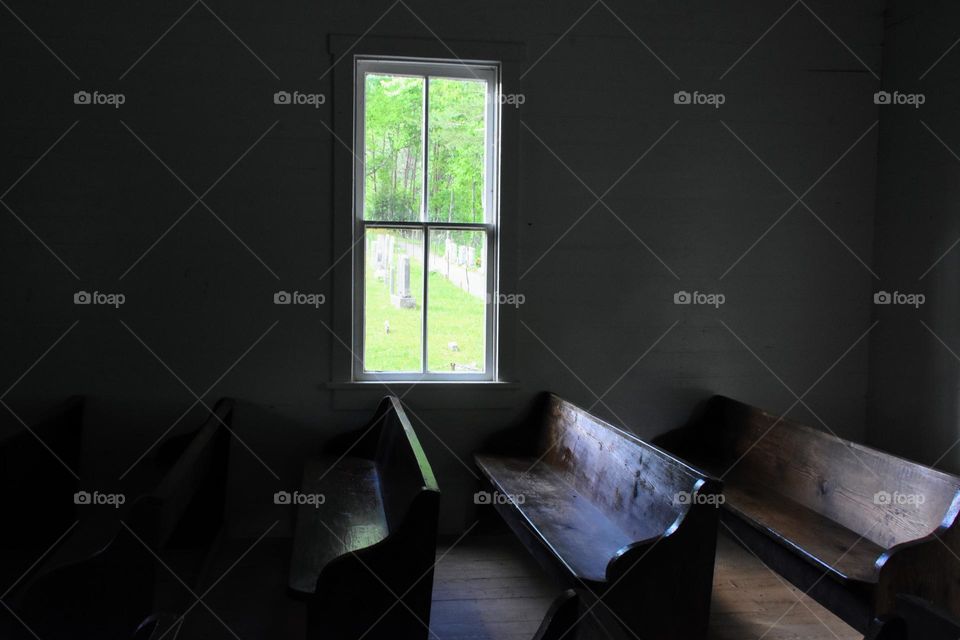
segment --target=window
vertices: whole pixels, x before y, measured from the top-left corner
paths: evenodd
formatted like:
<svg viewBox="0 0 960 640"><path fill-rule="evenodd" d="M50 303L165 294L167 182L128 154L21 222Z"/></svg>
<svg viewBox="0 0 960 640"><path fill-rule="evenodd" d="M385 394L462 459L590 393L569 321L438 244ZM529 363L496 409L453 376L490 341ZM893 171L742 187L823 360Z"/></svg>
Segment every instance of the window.
<svg viewBox="0 0 960 640"><path fill-rule="evenodd" d="M394 58L357 58L355 66L354 269L354 344L355 348L354 379L427 380L494 380L496 375L496 317L499 115L498 68L495 64L473 64Z"/></svg>

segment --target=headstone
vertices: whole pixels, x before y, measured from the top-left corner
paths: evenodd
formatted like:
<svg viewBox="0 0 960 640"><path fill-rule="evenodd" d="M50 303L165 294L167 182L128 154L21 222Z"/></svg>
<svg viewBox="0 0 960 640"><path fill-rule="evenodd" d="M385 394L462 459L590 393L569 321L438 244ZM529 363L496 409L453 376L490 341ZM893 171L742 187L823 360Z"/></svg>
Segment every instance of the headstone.
<svg viewBox="0 0 960 640"><path fill-rule="evenodd" d="M398 284L398 294L402 297L408 297L410 290L410 261L408 255L402 255L399 260L399 268L400 278Z"/></svg>
<svg viewBox="0 0 960 640"><path fill-rule="evenodd" d="M391 300L394 305L400 308L414 308L416 303L411 293L411 286L410 259L406 254L398 257L396 268L391 279L392 286L391 293Z"/></svg>
<svg viewBox="0 0 960 640"><path fill-rule="evenodd" d="M376 278L382 281L386 280L387 272L387 257L385 236L378 235L374 243L374 252L375 274Z"/></svg>

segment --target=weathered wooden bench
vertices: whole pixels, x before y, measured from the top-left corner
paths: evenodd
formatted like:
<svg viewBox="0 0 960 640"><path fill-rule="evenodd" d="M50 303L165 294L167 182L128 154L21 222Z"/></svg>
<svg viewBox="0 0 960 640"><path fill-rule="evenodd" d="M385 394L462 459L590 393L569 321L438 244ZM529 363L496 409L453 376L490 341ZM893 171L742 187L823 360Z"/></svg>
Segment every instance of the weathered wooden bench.
<svg viewBox="0 0 960 640"><path fill-rule="evenodd" d="M227 465L231 438L229 430L233 405L231 400L221 400L199 430L163 444L160 458L169 457L173 460L153 492L138 498L109 525L96 519L81 523L57 546L43 563L17 586L8 602L22 622L20 632L27 627L44 640L97 637L106 640L128 640L145 632L140 626L158 609L172 613L181 612L194 601L184 584L194 590L220 531L224 514ZM16 628L19 621L7 621L6 626Z"/></svg>
<svg viewBox="0 0 960 640"><path fill-rule="evenodd" d="M960 532L956 517L960 508L960 478L840 438L718 395L686 426L657 439L659 444L725 480L725 500L721 519L736 538L772 568L862 633L875 632L882 618L893 613L895 594L904 593L922 597L960 615Z"/></svg>
<svg viewBox="0 0 960 640"><path fill-rule="evenodd" d="M402 638L411 640L428 637L439 506L439 490L431 468L416 435L398 399L391 396L381 401L371 422L360 430L332 440L324 449L324 455L310 460L305 468L301 491L289 497L289 502L299 502L289 585L292 593L308 600L308 638L338 640L376 640Z"/></svg>
<svg viewBox="0 0 960 640"><path fill-rule="evenodd" d="M711 592L721 484L665 452L555 396L547 396L537 424L524 427L532 444L523 450L475 456L476 463L492 490L480 502L491 503L532 554L567 588L575 589L582 608L627 629L621 635L653 640L706 638ZM569 628L552 635L540 631L544 638L566 636ZM530 438L528 433L538 429L536 437Z"/></svg>

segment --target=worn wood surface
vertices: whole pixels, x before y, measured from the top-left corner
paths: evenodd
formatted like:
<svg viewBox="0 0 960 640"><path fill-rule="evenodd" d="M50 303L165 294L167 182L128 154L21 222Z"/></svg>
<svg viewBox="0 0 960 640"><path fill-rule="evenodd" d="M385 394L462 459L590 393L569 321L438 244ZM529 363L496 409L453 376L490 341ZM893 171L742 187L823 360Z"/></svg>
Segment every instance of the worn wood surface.
<svg viewBox="0 0 960 640"><path fill-rule="evenodd" d="M471 536L451 548L452 540L439 547L438 556L444 556L437 568L432 629L441 640L530 640L556 597L561 593L552 581L525 557L525 550L515 541L501 535ZM737 543L725 531L719 535L713 584L713 598L708 639L713 640L862 640L862 636L823 607L778 576ZM603 640L603 636L580 636L571 633L563 640ZM626 638L637 639L627 633Z"/></svg>
<svg viewBox="0 0 960 640"><path fill-rule="evenodd" d="M290 591L307 599L307 637L349 640L362 637L373 640L401 637L412 640L428 637L440 493L431 468L416 435L397 397L387 397L380 403L370 423L351 436L339 437L325 448L326 455L307 464L302 494L322 494L326 501L317 507L300 506L289 580Z"/></svg>
<svg viewBox="0 0 960 640"><path fill-rule="evenodd" d="M630 434L605 422L559 397L551 395L547 408L538 456L542 455L541 462L563 474L564 480L603 511L634 540L643 540L650 537L652 528L663 532L684 513L685 509L676 499L678 492L692 493L697 482L704 477L702 473L691 468L687 464Z"/></svg>
<svg viewBox="0 0 960 640"><path fill-rule="evenodd" d="M757 484L776 488L777 492L817 512L885 548L928 535L940 524L960 490L960 478L832 435L828 433L726 398L718 397L711 400L711 406L695 435L703 441L694 463L702 464L727 479L727 484L736 484L739 478L746 478ZM910 502L897 504L894 494ZM876 499L878 494L891 496L891 500ZM910 496L923 496L917 500L909 500Z"/></svg>
<svg viewBox="0 0 960 640"><path fill-rule="evenodd" d="M566 587L575 588L584 607L598 605L611 614L614 623L632 634L641 631L648 640L684 637L693 640L706 636L718 512L719 483L674 457L605 422L554 395L547 396L539 426L539 445L519 456L476 455L477 466L494 491L493 506L532 554Z"/></svg>
<svg viewBox="0 0 960 640"><path fill-rule="evenodd" d="M483 473L495 483L496 490L503 496L513 496L519 502L515 507L527 521L549 544L551 550L573 575L597 582L605 582L607 565L620 549L634 540L590 500L581 495L550 466L539 464L532 458L508 458L477 456L476 461ZM646 538L663 534L650 525Z"/></svg>
<svg viewBox="0 0 960 640"><path fill-rule="evenodd" d="M960 508L960 478L851 442L724 397L712 398L704 415L690 425L658 439L667 448L725 479L725 511L750 528L742 532L759 555L779 572L803 588L862 632L875 629L875 621L893 612L895 594L901 592L923 596L941 604L946 610L960 614L960 533L956 516Z"/></svg>
<svg viewBox="0 0 960 640"><path fill-rule="evenodd" d="M319 505L304 504L297 507L297 517L290 571L289 587L296 592L311 594L315 592L319 575L323 567L336 557L362 549L382 541L389 534L380 489L380 482L375 461L350 457L339 459L332 456L323 456L309 460L305 466L301 491L305 494L324 496L325 502Z"/></svg>
<svg viewBox="0 0 960 640"><path fill-rule="evenodd" d="M759 528L777 537L786 545L794 545L803 550L803 554L823 572L831 572L843 578L868 582L877 582L877 571L875 564L884 552L882 547L815 511L784 497L768 486L763 486L745 482L725 485L725 494L729 510Z"/></svg>

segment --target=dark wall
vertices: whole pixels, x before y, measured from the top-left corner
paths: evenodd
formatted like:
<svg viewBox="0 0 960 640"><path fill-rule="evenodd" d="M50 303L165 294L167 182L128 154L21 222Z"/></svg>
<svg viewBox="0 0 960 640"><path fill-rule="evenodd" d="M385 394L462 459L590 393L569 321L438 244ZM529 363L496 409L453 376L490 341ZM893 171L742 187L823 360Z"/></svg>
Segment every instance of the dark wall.
<svg viewBox="0 0 960 640"><path fill-rule="evenodd" d="M876 122L883 2L705 2L328 2L227 3L211 0L201 3L10 3L17 16L0 21L4 85L2 190L43 157L2 199L16 215L0 210L3 376L12 385L69 327L73 327L3 399L24 417L69 392L89 395L87 475L92 483L112 483L195 401L192 393L239 398L232 512L237 528L258 534L279 514L269 501L274 490L296 486L302 461L328 434L361 424L383 390L329 389L331 354L342 347L328 332L333 310L276 307L271 296L279 289L332 293L321 276L337 258L331 248L332 212L330 104L317 109L274 105L277 89L331 94L327 37L330 33L521 42L526 48L518 140L520 199L515 218L519 291L526 297L515 328L516 389L412 392L407 398L444 492L444 529L455 530L472 521L470 454L486 435L520 417L536 391L550 389L648 438L682 423L697 401L719 392L858 438L863 436L868 359L865 342L856 342L870 325L872 230L876 180ZM78 290L124 293L121 309L73 305L72 295ZM74 105L73 93L80 90L124 93L121 108ZM673 104L680 90L724 94L722 107ZM721 307L674 305L675 292L723 293ZM195 424L203 412L195 406L173 431Z"/></svg>
<svg viewBox="0 0 960 640"><path fill-rule="evenodd" d="M879 323L871 345L871 371L868 436L874 444L955 472L960 471L960 449L954 446L958 437L958 359L960 347L960 248L954 246L960 235L960 216L956 213L960 194L960 121L958 115L960 84L960 50L955 49L960 8L955 3L890 1L886 22L883 53L883 85L886 90L922 94L927 101L918 108L893 106L882 108L876 234L876 267L886 290L923 294L927 299L922 306L878 306L875 311Z"/></svg>

